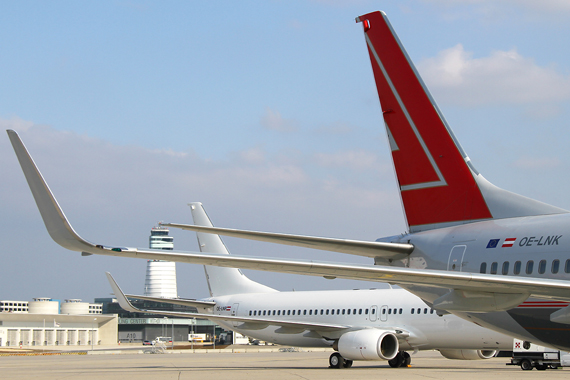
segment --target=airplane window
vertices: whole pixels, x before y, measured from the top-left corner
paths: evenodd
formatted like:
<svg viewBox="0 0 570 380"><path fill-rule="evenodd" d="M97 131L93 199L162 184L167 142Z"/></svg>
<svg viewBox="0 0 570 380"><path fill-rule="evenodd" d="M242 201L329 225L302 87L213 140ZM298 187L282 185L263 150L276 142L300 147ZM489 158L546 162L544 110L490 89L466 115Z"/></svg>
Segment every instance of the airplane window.
<svg viewBox="0 0 570 380"><path fill-rule="evenodd" d="M333 308L331 311L332 316L333 315L335 314L335 310Z"/></svg>
<svg viewBox="0 0 570 380"><path fill-rule="evenodd" d="M532 274L533 270L533 266L534 262L531 260L530 259L527 263L526 270L526 274Z"/></svg>
<svg viewBox="0 0 570 380"><path fill-rule="evenodd" d="M309 310L309 315L312 315L312 310L313 309Z"/></svg>
<svg viewBox="0 0 570 380"><path fill-rule="evenodd" d="M287 315L291 315L291 310L288 310L287 313Z"/></svg>
<svg viewBox="0 0 570 380"><path fill-rule="evenodd" d="M320 314L323 315L324 311L322 308Z"/></svg>
<svg viewBox="0 0 570 380"><path fill-rule="evenodd" d="M342 309L342 313L344 316L345 312L345 309Z"/></svg>
<svg viewBox="0 0 570 380"><path fill-rule="evenodd" d="M393 309L388 309L388 314L391 314L392 310Z"/></svg>
<svg viewBox="0 0 570 380"><path fill-rule="evenodd" d="M425 308L424 309L424 314L427 314L427 310L429 309Z"/></svg>
<svg viewBox="0 0 570 380"><path fill-rule="evenodd" d="M418 308L417 310L417 314L421 314L421 308Z"/></svg>
<svg viewBox="0 0 570 380"><path fill-rule="evenodd" d="M371 312L373 314L375 314L376 309L372 309Z"/></svg>
<svg viewBox="0 0 570 380"><path fill-rule="evenodd" d="M301 310L298 310L298 315L301 315Z"/></svg>
<svg viewBox="0 0 570 380"><path fill-rule="evenodd" d="M485 262L481 263L480 269L480 273L484 273L482 274L486 273L486 270L487 264L488 263Z"/></svg>
<svg viewBox="0 0 570 380"><path fill-rule="evenodd" d="M353 309L353 314L357 314L357 309Z"/></svg>
<svg viewBox="0 0 570 380"><path fill-rule="evenodd" d="M544 274L546 269L546 260L541 260L539 263L538 270L539 274Z"/></svg>
<svg viewBox="0 0 570 380"><path fill-rule="evenodd" d="M565 273L570 273L570 259L567 259L565 263Z"/></svg>
<svg viewBox="0 0 570 380"><path fill-rule="evenodd" d="M250 309L249 314L250 317L252 315L252 311Z"/></svg>
<svg viewBox="0 0 570 380"><path fill-rule="evenodd" d="M292 313L292 315L295 315L295 310L293 310Z"/></svg>
<svg viewBox="0 0 570 380"><path fill-rule="evenodd" d="M318 315L318 311L316 308L315 313L315 315ZM322 313L321 312L321 314L322 314Z"/></svg>
<svg viewBox="0 0 570 380"><path fill-rule="evenodd" d="M329 315L329 309L326 309L326 315Z"/></svg>
<svg viewBox="0 0 570 380"><path fill-rule="evenodd" d="M365 309L365 314L368 314L368 309Z"/></svg>
<svg viewBox="0 0 570 380"><path fill-rule="evenodd" d="M490 274L496 274L497 272L498 264L497 262L493 262L491 265L490 272Z"/></svg>
<svg viewBox="0 0 570 380"><path fill-rule="evenodd" d="M266 311L264 309L263 314L264 317L266 315Z"/></svg>
<svg viewBox="0 0 570 380"><path fill-rule="evenodd" d="M433 314L434 312L434 311L432 308L430 311L430 314Z"/></svg>
<svg viewBox="0 0 570 380"><path fill-rule="evenodd" d="M516 275L520 274L521 266L521 261L516 261L514 264L513 274L514 273Z"/></svg>
<svg viewBox="0 0 570 380"><path fill-rule="evenodd" d="M277 313L277 315L281 315L281 310L278 310Z"/></svg>
<svg viewBox="0 0 570 380"><path fill-rule="evenodd" d="M411 310L411 314L414 314L415 309L412 308Z"/></svg>
<svg viewBox="0 0 570 380"><path fill-rule="evenodd" d="M276 311L274 310L273 309L272 315L276 315Z"/></svg>
<svg viewBox="0 0 570 380"><path fill-rule="evenodd" d="M347 309L347 314L350 315L351 313L351 309Z"/></svg>
<svg viewBox="0 0 570 380"><path fill-rule="evenodd" d="M507 275L509 270L509 262L507 261L505 261L502 266L502 273L503 275Z"/></svg>
<svg viewBox="0 0 570 380"><path fill-rule="evenodd" d="M304 310L303 313L303 315L306 315L307 314L307 310Z"/></svg>
<svg viewBox="0 0 570 380"><path fill-rule="evenodd" d="M554 259L552 263L551 272L554 274L558 273L559 269L559 265L560 263L558 259Z"/></svg>
<svg viewBox="0 0 570 380"><path fill-rule="evenodd" d="M401 307L399 310L399 314L402 314L403 313L403 309Z"/></svg>
<svg viewBox="0 0 570 380"><path fill-rule="evenodd" d="M386 309L384 308L381 310L383 315L387 314L386 313Z"/></svg>
<svg viewBox="0 0 570 380"><path fill-rule="evenodd" d="M340 309L337 309L337 314L340 314ZM344 312L343 313L344 315Z"/></svg>

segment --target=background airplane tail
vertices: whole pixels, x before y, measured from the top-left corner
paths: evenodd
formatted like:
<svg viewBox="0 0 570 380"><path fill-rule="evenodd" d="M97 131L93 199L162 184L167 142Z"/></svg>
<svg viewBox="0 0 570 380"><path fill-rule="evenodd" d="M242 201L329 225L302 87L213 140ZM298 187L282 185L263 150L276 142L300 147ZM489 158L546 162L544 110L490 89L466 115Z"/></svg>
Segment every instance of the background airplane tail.
<svg viewBox="0 0 570 380"><path fill-rule="evenodd" d="M498 188L487 181L478 173L460 145L425 85L384 13L374 12L359 17L355 20L362 23L378 92L406 219L411 232L495 218L561 213L567 211Z"/></svg>
<svg viewBox="0 0 570 380"><path fill-rule="evenodd" d="M212 266L204 266L204 267L211 297L226 295L248 293L260 293L277 292L277 290L251 280L247 277L237 268L228 268ZM229 254L229 252L219 235L199 232L196 233L201 253L202 252L225 254ZM194 224L202 226L213 226L201 203L197 202L189 203L193 218Z"/></svg>

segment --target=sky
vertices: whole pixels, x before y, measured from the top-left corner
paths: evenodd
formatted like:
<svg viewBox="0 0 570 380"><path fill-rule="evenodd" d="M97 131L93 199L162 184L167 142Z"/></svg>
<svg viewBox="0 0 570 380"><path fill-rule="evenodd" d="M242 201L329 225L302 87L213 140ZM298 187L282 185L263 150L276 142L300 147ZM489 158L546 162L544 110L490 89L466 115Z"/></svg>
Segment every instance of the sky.
<svg viewBox="0 0 570 380"><path fill-rule="evenodd" d="M89 241L107 245L147 247L150 229L158 222L192 223L188 202L201 201L215 225L222 227L365 240L406 232L405 224L362 28L354 18L374 10L384 10L453 130L477 169L495 185L569 210L570 138L568 128L570 113L570 3L560 0L530 1L442 0L366 1L159 1L115 0L93 2L0 0L0 127L18 131L77 233ZM0 195L2 275L0 279L0 299L29 300L35 297L78 298L88 301L111 294L104 272L111 272L125 292L143 294L146 260L96 256L82 257L55 244L47 233L6 134L0 140ZM223 239L233 254L371 264L368 258L227 238ZM316 290L380 287L384 284L248 271L248 277L280 290ZM203 269L199 265L177 264L178 292L180 297L197 298L208 296ZM198 251L195 235L190 231L171 230L177 250Z"/></svg>

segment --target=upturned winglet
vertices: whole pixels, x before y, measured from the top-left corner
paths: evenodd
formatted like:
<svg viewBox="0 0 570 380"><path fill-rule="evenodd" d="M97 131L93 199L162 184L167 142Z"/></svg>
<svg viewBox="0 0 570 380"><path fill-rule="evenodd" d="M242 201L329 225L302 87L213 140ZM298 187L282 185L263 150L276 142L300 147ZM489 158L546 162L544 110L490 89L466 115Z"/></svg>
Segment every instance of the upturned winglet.
<svg viewBox="0 0 570 380"><path fill-rule="evenodd" d="M29 186L48 232L54 241L63 247L70 250L82 252L96 247L95 245L83 239L75 232L48 186L43 177L19 136L14 130L7 130L11 143L16 154Z"/></svg>

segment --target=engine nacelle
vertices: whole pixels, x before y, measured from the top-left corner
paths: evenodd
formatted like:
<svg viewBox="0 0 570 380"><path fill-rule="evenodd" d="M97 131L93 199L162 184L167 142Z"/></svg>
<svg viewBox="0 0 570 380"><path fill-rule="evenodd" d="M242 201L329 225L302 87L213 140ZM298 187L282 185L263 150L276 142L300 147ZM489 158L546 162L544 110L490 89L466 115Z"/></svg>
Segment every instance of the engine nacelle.
<svg viewBox="0 0 570 380"><path fill-rule="evenodd" d="M396 356L399 350L399 345L397 337L390 331L375 329L363 329L346 333L341 336L338 342L338 351L345 359L354 360L391 360Z"/></svg>
<svg viewBox="0 0 570 380"><path fill-rule="evenodd" d="M489 359L493 357L497 354L497 350L470 350L452 349L450 350L440 350L441 355L448 359L467 360L472 360Z"/></svg>

